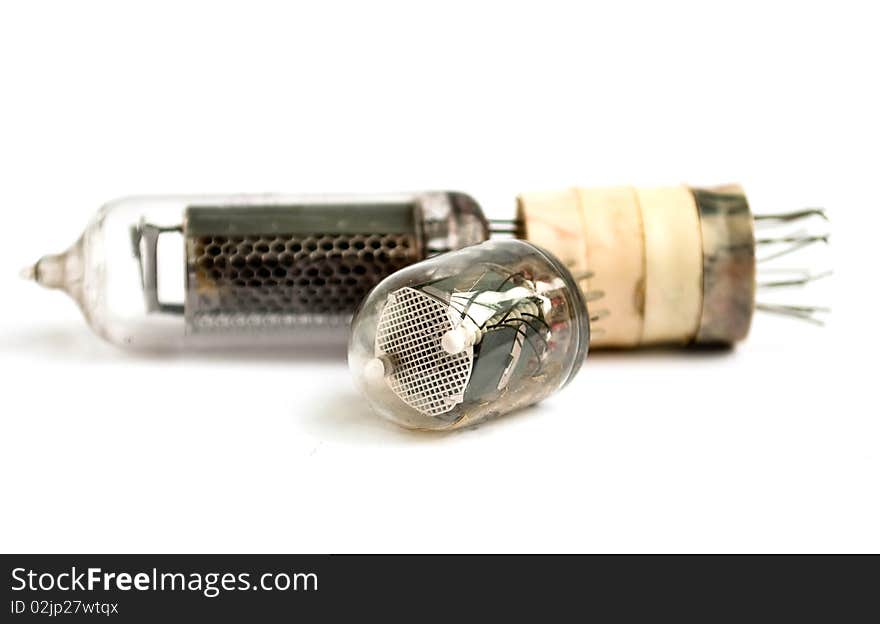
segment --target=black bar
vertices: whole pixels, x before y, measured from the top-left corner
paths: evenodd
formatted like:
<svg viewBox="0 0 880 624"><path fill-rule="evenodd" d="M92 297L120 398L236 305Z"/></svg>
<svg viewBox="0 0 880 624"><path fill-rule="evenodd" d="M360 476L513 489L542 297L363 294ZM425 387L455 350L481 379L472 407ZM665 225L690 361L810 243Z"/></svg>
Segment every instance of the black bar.
<svg viewBox="0 0 880 624"><path fill-rule="evenodd" d="M644 621L685 617L707 622L734 617L742 621L789 621L800 615L836 622L869 621L865 616L877 617L878 558L865 556L412 556L284 555L2 555L4 622L59 621L155 622L160 621L309 621L348 618L375 620L398 616L408 621L446 617L453 623L472 621L477 617L527 616L542 622L583 620Z"/></svg>

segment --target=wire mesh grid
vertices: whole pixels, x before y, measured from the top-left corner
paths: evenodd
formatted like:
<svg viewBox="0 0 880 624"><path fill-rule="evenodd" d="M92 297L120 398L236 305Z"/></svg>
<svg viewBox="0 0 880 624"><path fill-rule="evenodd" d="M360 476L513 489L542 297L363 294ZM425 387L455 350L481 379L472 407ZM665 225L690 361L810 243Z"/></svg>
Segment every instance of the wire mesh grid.
<svg viewBox="0 0 880 624"><path fill-rule="evenodd" d="M379 319L376 337L377 355L386 354L394 363L392 372L387 378L392 391L404 402L424 415L435 416L448 412L461 402L471 374L473 357L471 348L455 355L445 352L441 345L442 335L453 328L446 305L415 289L404 287L392 293Z"/></svg>
<svg viewBox="0 0 880 624"><path fill-rule="evenodd" d="M188 286L186 311L190 330L197 331L232 328L245 329L283 329L293 326L316 323L345 325L366 293L385 277L419 260L416 239L410 234L275 234L238 236L200 236L187 238Z"/></svg>

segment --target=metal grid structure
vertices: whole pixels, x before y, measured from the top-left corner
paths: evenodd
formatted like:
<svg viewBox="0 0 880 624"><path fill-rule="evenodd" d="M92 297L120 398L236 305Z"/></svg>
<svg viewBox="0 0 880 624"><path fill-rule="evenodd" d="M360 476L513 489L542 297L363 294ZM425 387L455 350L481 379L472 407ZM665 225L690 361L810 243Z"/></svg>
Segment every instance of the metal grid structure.
<svg viewBox="0 0 880 624"><path fill-rule="evenodd" d="M368 291L386 276L419 260L417 245L413 235L405 234L317 234L188 237L186 242L188 281L186 309L190 327L201 331L220 326L238 325L265 328L311 319L349 318Z"/></svg>
<svg viewBox="0 0 880 624"><path fill-rule="evenodd" d="M392 370L386 379L393 392L406 404L425 415L435 416L448 412L461 402L471 374L473 362L473 350L469 348L453 356L442 349L441 340L443 334L453 328L448 312L449 308L441 302L415 289L404 287L393 292L389 297L379 319L376 337L376 356L386 356L392 363Z"/></svg>

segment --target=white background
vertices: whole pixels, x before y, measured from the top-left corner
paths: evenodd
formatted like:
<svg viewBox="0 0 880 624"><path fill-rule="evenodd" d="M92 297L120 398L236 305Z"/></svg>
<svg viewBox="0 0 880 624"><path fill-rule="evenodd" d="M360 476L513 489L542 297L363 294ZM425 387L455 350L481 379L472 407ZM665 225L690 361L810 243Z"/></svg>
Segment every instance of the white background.
<svg viewBox="0 0 880 624"><path fill-rule="evenodd" d="M433 2L50 2L4 2L0 11L0 401L0 551L309 551L879 551L880 545L877 373L878 144L878 19L867 2ZM834 220L833 277L816 303L834 302L828 328L759 315L750 338L731 354L675 351L591 355L576 381L541 405L476 429L443 436L408 433L376 419L355 393L341 356L239 355L149 357L123 352L91 335L71 300L17 279L18 268L73 241L100 204L117 196L141 193L250 191L331 192L455 188L471 192L493 216L507 216L517 192L581 185L743 182L757 212L824 204Z"/></svg>

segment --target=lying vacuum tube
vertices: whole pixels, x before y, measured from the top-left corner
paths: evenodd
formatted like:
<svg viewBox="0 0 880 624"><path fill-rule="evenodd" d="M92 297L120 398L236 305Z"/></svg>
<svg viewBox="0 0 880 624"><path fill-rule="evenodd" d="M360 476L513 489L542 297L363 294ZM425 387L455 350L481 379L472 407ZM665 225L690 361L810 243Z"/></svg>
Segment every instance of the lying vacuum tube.
<svg viewBox="0 0 880 624"><path fill-rule="evenodd" d="M151 349L209 346L289 345L310 342L344 344L352 313L368 291L385 277L430 255L478 243L489 237L488 225L478 205L469 196L451 191L406 194L353 196L267 196L141 197L118 200L103 206L79 240L65 253L45 256L23 274L44 286L66 291L78 304L94 331L115 344Z"/></svg>
<svg viewBox="0 0 880 624"><path fill-rule="evenodd" d="M423 261L387 277L370 293L353 320L348 360L357 385L372 406L381 416L411 429L444 430L472 425L540 401L566 384L577 373L587 353L591 331L586 302L572 274L555 257L532 244L518 240L494 240Z"/></svg>
<svg viewBox="0 0 880 624"><path fill-rule="evenodd" d="M827 231L815 227L827 220L823 211L814 208L785 214L753 215L742 189L734 185L709 189L681 186L662 188L575 188L557 192L528 193L519 196L517 219L509 224L510 232L549 250L574 272L590 271L593 276L580 281L583 290L604 292L603 307L609 314L595 333L590 346L623 348L663 344L710 344L731 345L746 338L755 310L780 314L821 324L820 314L830 311L825 306L772 304L767 294L788 286L800 286L831 274L777 266L795 252L830 240ZM810 227L792 231L793 223ZM780 234L767 231L784 227Z"/></svg>

